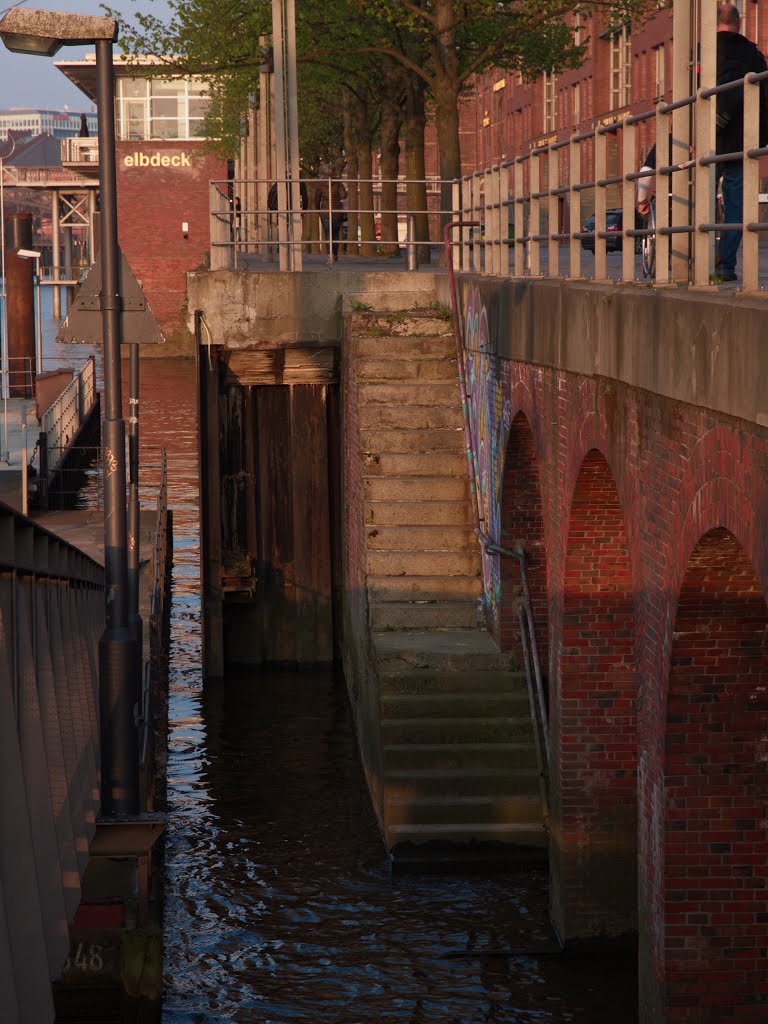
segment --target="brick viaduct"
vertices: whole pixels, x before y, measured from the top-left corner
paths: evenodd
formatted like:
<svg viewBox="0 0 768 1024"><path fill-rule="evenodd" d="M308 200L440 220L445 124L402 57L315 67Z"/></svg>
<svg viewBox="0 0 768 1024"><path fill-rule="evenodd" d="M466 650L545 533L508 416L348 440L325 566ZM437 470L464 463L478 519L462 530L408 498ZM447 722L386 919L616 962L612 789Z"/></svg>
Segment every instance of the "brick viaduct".
<svg viewBox="0 0 768 1024"><path fill-rule="evenodd" d="M525 544L529 554L543 665L548 672L552 727L551 822L552 918L563 940L638 934L642 1021L763 1023L768 1017L768 635L766 523L768 519L767 359L760 347L764 306L757 300L558 282L508 282L466 277L462 283L472 426L479 467L479 489L487 532L498 545ZM483 564L487 625L505 649L518 642L514 601L519 585L517 560L485 555Z"/></svg>

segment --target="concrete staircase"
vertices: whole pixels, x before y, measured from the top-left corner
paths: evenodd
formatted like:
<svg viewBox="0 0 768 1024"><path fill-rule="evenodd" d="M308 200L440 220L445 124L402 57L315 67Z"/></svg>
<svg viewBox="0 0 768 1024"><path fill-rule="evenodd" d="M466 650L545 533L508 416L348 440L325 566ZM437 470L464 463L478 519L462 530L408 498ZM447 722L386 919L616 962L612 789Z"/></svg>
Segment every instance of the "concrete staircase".
<svg viewBox="0 0 768 1024"><path fill-rule="evenodd" d="M477 619L482 584L479 548L474 531L451 322L433 318L408 320L412 334L403 336L403 322L385 314L354 317L353 340L357 372L360 447L365 503L369 613L380 691L380 714L383 757L383 823L387 844L396 859L427 862L509 856L546 847L538 789L538 774L526 686L515 655L501 654Z"/></svg>

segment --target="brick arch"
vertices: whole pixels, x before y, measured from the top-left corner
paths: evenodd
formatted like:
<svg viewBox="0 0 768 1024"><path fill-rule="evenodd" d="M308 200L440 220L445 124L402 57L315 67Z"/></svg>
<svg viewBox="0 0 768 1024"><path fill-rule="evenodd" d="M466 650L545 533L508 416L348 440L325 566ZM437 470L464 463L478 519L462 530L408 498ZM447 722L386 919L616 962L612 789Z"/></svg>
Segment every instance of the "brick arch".
<svg viewBox="0 0 768 1024"><path fill-rule="evenodd" d="M636 878L637 822L636 768L636 690L633 582L624 513L613 475L605 457L594 447L585 454L573 490L563 571L562 618L556 660L558 711L556 722L553 800L556 822L553 849L553 917L564 935L624 934L636 929L637 887L626 880Z"/></svg>
<svg viewBox="0 0 768 1024"><path fill-rule="evenodd" d="M512 549L519 543L523 544L527 555L528 579L541 669L546 675L548 663L548 612L547 563L538 452L529 420L521 410L513 420L506 440L501 501L501 544ZM506 557L501 560L502 599L499 621L499 644L504 651L519 644L519 629L515 598L520 592L521 583L519 562L514 558Z"/></svg>
<svg viewBox="0 0 768 1024"><path fill-rule="evenodd" d="M768 831L765 823L768 788L768 742L765 723L768 712L768 612L763 587L743 547L729 529L720 526L705 533L692 550L682 582L674 625L665 728L664 931L664 961L667 997L666 1020L672 1024L761 1024L768 1018L765 866L768 862Z"/></svg>

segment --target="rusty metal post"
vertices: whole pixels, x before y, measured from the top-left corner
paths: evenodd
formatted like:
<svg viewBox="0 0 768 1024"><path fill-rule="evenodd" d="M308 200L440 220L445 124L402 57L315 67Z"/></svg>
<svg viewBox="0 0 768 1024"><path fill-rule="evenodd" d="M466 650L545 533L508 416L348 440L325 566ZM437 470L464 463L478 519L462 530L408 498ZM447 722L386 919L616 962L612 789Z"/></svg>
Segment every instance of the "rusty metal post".
<svg viewBox="0 0 768 1024"><path fill-rule="evenodd" d="M25 368L28 360L34 363L35 353L34 276L33 261L18 256L18 249L32 249L32 213L10 213L5 220L5 262L7 306L8 341L7 345L9 397L25 397L27 384Z"/></svg>

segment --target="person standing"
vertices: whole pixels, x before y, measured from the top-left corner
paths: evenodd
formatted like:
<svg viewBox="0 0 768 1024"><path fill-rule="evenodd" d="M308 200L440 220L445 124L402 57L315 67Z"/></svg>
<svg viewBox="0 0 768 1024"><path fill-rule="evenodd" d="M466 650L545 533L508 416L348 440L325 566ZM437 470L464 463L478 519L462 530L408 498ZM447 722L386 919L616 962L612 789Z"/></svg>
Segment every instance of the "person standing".
<svg viewBox="0 0 768 1024"><path fill-rule="evenodd" d="M739 11L733 3L721 3L717 13L717 86L743 78L749 72L761 72L767 69L766 60L757 47L740 33L741 23ZM723 154L741 151L743 147L743 89L737 88L717 96L716 123L716 154ZM741 223L743 219L743 165L740 159L719 165L722 182L725 223ZM737 281L736 260L741 241L742 231L721 231L715 274L723 281ZM760 146L764 145L764 133L768 127L767 102L768 91L761 82L760 91Z"/></svg>
<svg viewBox="0 0 768 1024"><path fill-rule="evenodd" d="M327 164L320 168L321 178L318 182L315 194L315 206L318 211L326 240L331 242L331 261L336 262L338 258L340 233L345 217L344 202L347 197L347 192L343 184L340 180L332 178L333 172L333 167Z"/></svg>

